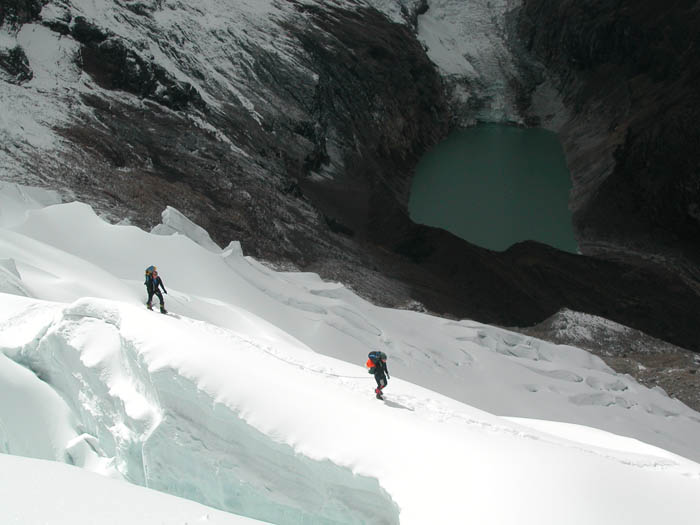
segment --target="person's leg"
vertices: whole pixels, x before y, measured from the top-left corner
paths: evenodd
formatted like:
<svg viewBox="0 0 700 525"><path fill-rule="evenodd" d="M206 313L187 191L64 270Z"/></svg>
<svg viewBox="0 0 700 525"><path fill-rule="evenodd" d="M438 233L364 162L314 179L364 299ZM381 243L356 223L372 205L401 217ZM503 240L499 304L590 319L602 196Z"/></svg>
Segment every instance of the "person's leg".
<svg viewBox="0 0 700 525"><path fill-rule="evenodd" d="M382 396L382 389L386 386L387 382L385 376L375 375L375 379L377 383L377 388L375 389L375 393L378 397Z"/></svg>
<svg viewBox="0 0 700 525"><path fill-rule="evenodd" d="M148 291L147 307L150 309L152 308L152 301L154 293L153 291Z"/></svg>
<svg viewBox="0 0 700 525"><path fill-rule="evenodd" d="M155 292L159 299L160 303L160 310L163 314L164 313L167 311L165 309L163 296L160 290L156 290L156 292Z"/></svg>

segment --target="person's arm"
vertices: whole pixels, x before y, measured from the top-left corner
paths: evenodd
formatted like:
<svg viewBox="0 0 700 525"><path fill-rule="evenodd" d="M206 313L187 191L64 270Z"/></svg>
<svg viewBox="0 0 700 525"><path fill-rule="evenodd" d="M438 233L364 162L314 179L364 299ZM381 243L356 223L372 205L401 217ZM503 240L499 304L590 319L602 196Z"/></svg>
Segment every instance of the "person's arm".
<svg viewBox="0 0 700 525"><path fill-rule="evenodd" d="M164 293L166 294L168 293L166 289L162 280L162 278L158 277L159 283L162 288Z"/></svg>
<svg viewBox="0 0 700 525"><path fill-rule="evenodd" d="M384 367L387 378L390 379L390 375L388 369L387 363L385 361L384 363Z"/></svg>

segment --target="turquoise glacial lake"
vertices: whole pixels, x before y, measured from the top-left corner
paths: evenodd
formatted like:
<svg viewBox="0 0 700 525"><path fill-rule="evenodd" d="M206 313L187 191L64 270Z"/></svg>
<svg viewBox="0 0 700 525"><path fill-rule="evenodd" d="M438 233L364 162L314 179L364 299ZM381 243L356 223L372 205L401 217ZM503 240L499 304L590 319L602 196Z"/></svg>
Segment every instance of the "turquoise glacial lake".
<svg viewBox="0 0 700 525"><path fill-rule="evenodd" d="M501 251L520 241L535 240L574 254L577 250L568 203L571 182L562 147L555 133L541 129L528 129L496 124L484 124L453 133L424 156L419 163L412 185L409 206L410 216L414 222L444 229L472 243L492 250Z"/></svg>

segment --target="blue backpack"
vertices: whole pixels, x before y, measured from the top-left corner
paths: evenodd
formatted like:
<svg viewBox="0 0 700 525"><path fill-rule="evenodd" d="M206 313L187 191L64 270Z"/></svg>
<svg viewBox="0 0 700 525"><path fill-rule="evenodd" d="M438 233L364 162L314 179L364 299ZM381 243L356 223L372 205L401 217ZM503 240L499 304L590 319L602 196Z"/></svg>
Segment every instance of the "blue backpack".
<svg viewBox="0 0 700 525"><path fill-rule="evenodd" d="M383 359L386 359L387 357L385 353L378 351L373 351L368 354L368 359L366 365L368 369L368 373L373 374L375 373L377 364Z"/></svg>
<svg viewBox="0 0 700 525"><path fill-rule="evenodd" d="M152 279L152 275L154 270L156 270L156 266L149 266L145 271L145 280L144 284L148 284L149 280Z"/></svg>

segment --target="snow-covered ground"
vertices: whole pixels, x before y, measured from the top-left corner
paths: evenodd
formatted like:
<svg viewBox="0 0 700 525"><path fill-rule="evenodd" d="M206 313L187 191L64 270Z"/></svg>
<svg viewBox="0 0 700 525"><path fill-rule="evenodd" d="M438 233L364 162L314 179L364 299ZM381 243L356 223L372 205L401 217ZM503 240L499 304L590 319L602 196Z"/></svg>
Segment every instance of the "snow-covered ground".
<svg viewBox="0 0 700 525"><path fill-rule="evenodd" d="M554 345L495 327L373 306L337 283L323 282L315 274L275 272L243 254L235 241L222 250L202 230L172 208L163 211L163 224L152 234L132 226L106 224L82 203L57 204L53 194L0 182L0 453L0 523L240 523L239 515L274 523L517 523L521 524L696 523L700 507L700 415L658 390L650 390L608 368L601 360L577 348ZM374 398L374 379L363 369L368 351L377 348L389 354L390 379L385 403ZM157 264L168 291L165 299L172 316L146 310L143 270ZM186 502L126 482L196 501ZM46 460L68 463L83 469L58 465Z"/></svg>
<svg viewBox="0 0 700 525"><path fill-rule="evenodd" d="M4 525L44 524L57 525L77 525L88 524L111 525L251 525L262 522L220 511L203 505L155 491L110 479L73 467L59 463L0 454L0 464L2 471L0 478L0 516Z"/></svg>

